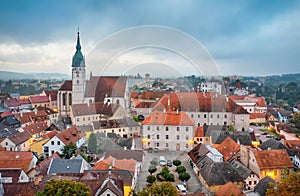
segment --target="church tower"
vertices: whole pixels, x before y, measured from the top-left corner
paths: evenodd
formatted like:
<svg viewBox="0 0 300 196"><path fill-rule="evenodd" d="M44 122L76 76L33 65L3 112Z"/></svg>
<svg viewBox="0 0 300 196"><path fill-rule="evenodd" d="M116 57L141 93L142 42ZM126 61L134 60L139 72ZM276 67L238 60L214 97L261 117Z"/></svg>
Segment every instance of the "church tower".
<svg viewBox="0 0 300 196"><path fill-rule="evenodd" d="M81 49L79 33L79 30L77 33L77 40L76 51L73 57L72 62L72 104L82 103L84 99L85 85L86 78L86 73L85 60L82 54Z"/></svg>

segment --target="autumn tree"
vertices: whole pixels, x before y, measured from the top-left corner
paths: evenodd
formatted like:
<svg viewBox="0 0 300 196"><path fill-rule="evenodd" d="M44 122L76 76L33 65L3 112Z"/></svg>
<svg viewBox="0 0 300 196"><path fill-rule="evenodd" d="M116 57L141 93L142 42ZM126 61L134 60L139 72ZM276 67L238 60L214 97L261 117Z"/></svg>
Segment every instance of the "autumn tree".
<svg viewBox="0 0 300 196"><path fill-rule="evenodd" d="M88 150L94 154L98 153L97 152L97 139L95 134L93 133L91 133L88 140Z"/></svg>
<svg viewBox="0 0 300 196"><path fill-rule="evenodd" d="M69 144L64 146L61 150L62 152L61 156L66 159L70 159L76 152L77 148L76 144L75 144L71 142Z"/></svg>
<svg viewBox="0 0 300 196"><path fill-rule="evenodd" d="M159 184L153 184L152 186L148 187L144 187L141 192L138 192L137 195L140 196L148 196L150 195L155 196L168 195L172 196L174 195L178 195L177 189L169 182L163 182Z"/></svg>
<svg viewBox="0 0 300 196"><path fill-rule="evenodd" d="M292 196L299 195L300 185L300 173L299 171L295 173L292 173L286 177L281 179L279 182L271 183L266 193L267 196L278 196L276 195Z"/></svg>
<svg viewBox="0 0 300 196"><path fill-rule="evenodd" d="M46 184L42 192L39 192L35 195L38 196L54 196L58 195L71 196L89 196L90 194L90 187L82 183L74 181L62 179L57 180L53 179L51 179L48 184Z"/></svg>

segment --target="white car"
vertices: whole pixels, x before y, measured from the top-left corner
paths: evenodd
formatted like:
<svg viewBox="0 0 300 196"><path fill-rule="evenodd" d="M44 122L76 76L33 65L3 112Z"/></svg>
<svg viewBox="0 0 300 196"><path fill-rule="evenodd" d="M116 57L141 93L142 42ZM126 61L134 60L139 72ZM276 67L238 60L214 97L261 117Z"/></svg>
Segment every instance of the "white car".
<svg viewBox="0 0 300 196"><path fill-rule="evenodd" d="M187 194L187 191L185 187L183 186L185 185L178 184L180 185L176 185L177 190L181 192L183 194Z"/></svg>

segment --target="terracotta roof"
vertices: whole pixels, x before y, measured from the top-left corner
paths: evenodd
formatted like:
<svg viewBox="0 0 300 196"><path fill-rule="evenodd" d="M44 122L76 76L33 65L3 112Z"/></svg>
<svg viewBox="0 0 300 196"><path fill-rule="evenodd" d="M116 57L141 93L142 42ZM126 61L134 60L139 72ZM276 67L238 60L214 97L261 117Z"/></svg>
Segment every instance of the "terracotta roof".
<svg viewBox="0 0 300 196"><path fill-rule="evenodd" d="M156 105L154 104L156 103L151 102L141 102L137 104L134 108L151 108Z"/></svg>
<svg viewBox="0 0 300 196"><path fill-rule="evenodd" d="M131 98L138 98L139 92L131 92L130 97Z"/></svg>
<svg viewBox="0 0 300 196"><path fill-rule="evenodd" d="M30 122L35 122L33 123L40 122L44 122L44 121L49 119L48 114L43 110L39 110L41 111L31 112L27 112L15 114L14 115L21 123L22 124Z"/></svg>
<svg viewBox="0 0 300 196"><path fill-rule="evenodd" d="M8 178L8 177L12 178L12 182L10 183L17 183L19 180L20 174L21 176L22 169L20 168L4 168L6 169L0 168L1 177L4 178Z"/></svg>
<svg viewBox="0 0 300 196"><path fill-rule="evenodd" d="M49 97L50 94L51 100L52 101L57 101L57 98L58 90L46 90L44 91L47 96Z"/></svg>
<svg viewBox="0 0 300 196"><path fill-rule="evenodd" d="M58 113L56 112L52 109L48 107L44 106L38 106L37 109L39 111L44 111L49 115L54 114Z"/></svg>
<svg viewBox="0 0 300 196"><path fill-rule="evenodd" d="M181 111L177 112L179 113L172 111L173 112L169 112L153 111L150 116L149 116L141 123L144 125L150 124L153 125L167 125L182 126L186 125L189 126L193 126L194 124L194 122L185 112Z"/></svg>
<svg viewBox="0 0 300 196"><path fill-rule="evenodd" d="M201 144L197 144L192 150L188 152L188 154L194 163L196 163L210 151L204 146L206 145L204 145L200 143Z"/></svg>
<svg viewBox="0 0 300 196"><path fill-rule="evenodd" d="M120 106L119 105L106 103L105 104L102 102L95 102L97 103L86 104L88 103L76 104L71 105L73 114L76 118L76 116L81 116L99 114L103 114L109 116L113 116L113 115L117 110Z"/></svg>
<svg viewBox="0 0 300 196"><path fill-rule="evenodd" d="M294 133L294 132L289 124L283 123L279 124L276 124L277 131L281 131L281 130L286 132L289 133Z"/></svg>
<svg viewBox="0 0 300 196"><path fill-rule="evenodd" d="M65 145L68 145L70 142L75 143L83 137L84 137L85 134L83 132L79 131L77 127L75 126L73 126L69 128L64 130L61 132L57 134L56 133L56 137L60 139Z"/></svg>
<svg viewBox="0 0 300 196"><path fill-rule="evenodd" d="M48 133L47 134L48 138L50 138L50 139L56 135L57 133L58 132L54 130Z"/></svg>
<svg viewBox="0 0 300 196"><path fill-rule="evenodd" d="M1 113L0 117L12 116L13 115L12 112L8 111L5 111Z"/></svg>
<svg viewBox="0 0 300 196"><path fill-rule="evenodd" d="M106 96L107 97L124 97L126 89L127 81L127 77L109 76L91 76L91 77L87 85L86 93L85 97L95 97L95 102L103 102Z"/></svg>
<svg viewBox="0 0 300 196"><path fill-rule="evenodd" d="M48 96L44 96L38 95L40 96L30 96L29 98L32 104L37 103L42 103L49 102L49 97Z"/></svg>
<svg viewBox="0 0 300 196"><path fill-rule="evenodd" d="M21 105L26 104L31 104L30 100L28 99L30 98L21 98L23 99L19 99L19 101Z"/></svg>
<svg viewBox="0 0 300 196"><path fill-rule="evenodd" d="M32 135L26 131L22 132L20 132L14 135L9 136L8 139L12 141L15 145L19 145L22 144L31 138Z"/></svg>
<svg viewBox="0 0 300 196"><path fill-rule="evenodd" d="M23 128L23 130L28 132L32 135L39 133L46 130L48 127L46 123L42 122L37 122L39 123L32 124L27 126Z"/></svg>
<svg viewBox="0 0 300 196"><path fill-rule="evenodd" d="M72 91L72 80L68 80L64 82L61 86L59 90L60 91Z"/></svg>
<svg viewBox="0 0 300 196"><path fill-rule="evenodd" d="M194 137L204 137L204 127L202 126L198 126L200 127L196 127L195 130Z"/></svg>
<svg viewBox="0 0 300 196"><path fill-rule="evenodd" d="M143 92L140 96L139 94L139 99L154 100L156 101L157 100L163 96L163 95L167 93L165 92L160 92L146 91L147 92Z"/></svg>
<svg viewBox="0 0 300 196"><path fill-rule="evenodd" d="M266 113L250 113L250 119L264 118L266 118Z"/></svg>
<svg viewBox="0 0 300 196"><path fill-rule="evenodd" d="M257 97L241 96L228 96L230 99L236 101L241 100L248 101L246 100L255 101L258 107L267 107L267 105L264 97Z"/></svg>
<svg viewBox="0 0 300 196"><path fill-rule="evenodd" d="M300 151L300 140L285 140L284 142L286 147L289 149L293 150L294 151Z"/></svg>
<svg viewBox="0 0 300 196"><path fill-rule="evenodd" d="M224 161L229 161L235 154L239 152L240 148L239 144L237 144L234 140L229 137L227 137L216 149L222 154L223 154Z"/></svg>
<svg viewBox="0 0 300 196"><path fill-rule="evenodd" d="M232 182L229 182L221 186L219 190L215 193L215 196L228 196L232 195L237 196L246 196L242 191L235 186Z"/></svg>
<svg viewBox="0 0 300 196"><path fill-rule="evenodd" d="M32 152L18 151L20 152L12 151L0 151L0 168L21 168L26 172L33 167L33 157Z"/></svg>
<svg viewBox="0 0 300 196"><path fill-rule="evenodd" d="M257 150L253 152L259 167L261 168L259 169L268 169L287 168L293 168L294 166L290 159L288 154L287 154L286 150Z"/></svg>
<svg viewBox="0 0 300 196"><path fill-rule="evenodd" d="M20 106L20 102L15 98L11 98L8 100L4 100L4 105L6 105L8 107L19 107Z"/></svg>
<svg viewBox="0 0 300 196"><path fill-rule="evenodd" d="M35 196L37 192L41 192L43 189L43 188L47 182L41 183L37 186L33 183L35 182L28 182L24 183L3 183L4 193L4 195L13 195L18 196L16 195L29 196Z"/></svg>

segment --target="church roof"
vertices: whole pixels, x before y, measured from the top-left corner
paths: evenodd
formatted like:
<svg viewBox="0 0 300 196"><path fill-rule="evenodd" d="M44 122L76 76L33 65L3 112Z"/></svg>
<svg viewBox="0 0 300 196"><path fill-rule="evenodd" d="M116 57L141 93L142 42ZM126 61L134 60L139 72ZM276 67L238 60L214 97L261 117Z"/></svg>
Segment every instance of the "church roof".
<svg viewBox="0 0 300 196"><path fill-rule="evenodd" d="M76 51L73 57L72 62L72 67L85 67L85 60L81 52L81 48L80 41L79 32L76 34L78 34L77 39Z"/></svg>

